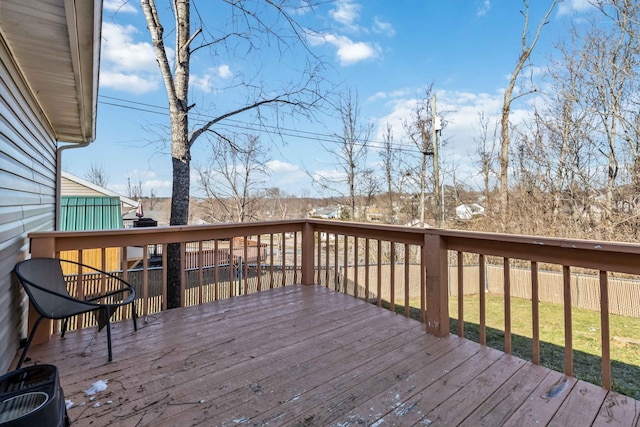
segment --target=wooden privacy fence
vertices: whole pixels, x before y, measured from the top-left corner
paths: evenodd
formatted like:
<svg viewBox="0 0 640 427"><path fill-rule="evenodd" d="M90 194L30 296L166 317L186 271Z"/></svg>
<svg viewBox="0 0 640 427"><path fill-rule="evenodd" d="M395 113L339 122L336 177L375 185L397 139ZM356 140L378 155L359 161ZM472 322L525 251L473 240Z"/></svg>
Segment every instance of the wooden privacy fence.
<svg viewBox="0 0 640 427"><path fill-rule="evenodd" d="M611 314L640 318L640 305L637 301L640 290L640 282L632 279L612 278L609 282L609 306ZM600 286L599 277L586 274L573 273L571 277L571 299L573 307L596 311L600 311ZM564 288L563 273L550 271L538 271L539 287L539 301L562 305L564 301L563 286ZM368 266L372 278L380 277L383 284L380 295L383 300L391 301L390 287L384 285L391 282L391 273L393 269L396 283L402 283L405 273L405 266L401 263L391 268L390 264ZM531 273L530 269L510 268L511 297L521 298L531 300ZM504 274L502 265L487 265L485 270L486 278L486 291L492 294L504 295ZM466 265L464 269L464 295L479 295L479 265ZM413 304L419 303L420 265L413 264L409 266L408 285ZM449 266L449 296L458 297L457 277L458 271L457 266ZM354 294L354 286L355 270L353 265L347 267L347 289L349 294ZM399 303L404 297L404 288L398 287L394 291L394 300ZM357 276L364 277L366 266L359 265ZM377 298L377 286L372 286L370 298ZM333 278L335 273L330 273L328 277ZM334 277L345 277L340 273ZM332 280L330 284L334 288Z"/></svg>
<svg viewBox="0 0 640 427"><path fill-rule="evenodd" d="M608 282L609 310L610 314L640 318L640 304L638 304L638 295L640 291L640 282L636 280L619 278L610 278ZM571 301L573 307L597 311L601 309L600 303L601 299L599 277L594 275L571 273ZM538 293L539 301L562 305L564 301L564 282L563 273L559 272L539 270L538 274L539 288ZM532 300L531 269L512 268L510 270L510 296L520 298ZM486 282L486 291L492 294L504 295L504 270L502 266L488 264L485 268ZM466 265L463 274L464 281L464 295L477 295L479 291L479 265ZM458 274L457 266L449 266L449 295L458 296L457 278Z"/></svg>

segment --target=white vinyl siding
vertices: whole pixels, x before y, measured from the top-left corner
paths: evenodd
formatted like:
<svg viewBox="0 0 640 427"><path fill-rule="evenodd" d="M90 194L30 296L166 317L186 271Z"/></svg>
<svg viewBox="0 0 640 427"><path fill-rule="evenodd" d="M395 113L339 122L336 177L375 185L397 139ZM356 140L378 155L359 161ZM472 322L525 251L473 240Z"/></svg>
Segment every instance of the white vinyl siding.
<svg viewBox="0 0 640 427"><path fill-rule="evenodd" d="M0 373L7 371L19 345L20 338L25 338L27 321L26 317L27 299L21 288L11 273L15 263L28 256L29 243L27 237L28 232L53 230L55 222L56 143L49 125L25 84L0 34Z"/></svg>

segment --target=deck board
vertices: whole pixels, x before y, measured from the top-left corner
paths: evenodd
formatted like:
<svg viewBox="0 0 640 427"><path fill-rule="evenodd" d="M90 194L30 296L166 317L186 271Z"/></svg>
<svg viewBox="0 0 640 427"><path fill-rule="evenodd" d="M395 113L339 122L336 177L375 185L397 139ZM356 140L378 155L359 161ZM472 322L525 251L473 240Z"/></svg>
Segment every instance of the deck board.
<svg viewBox="0 0 640 427"><path fill-rule="evenodd" d="M309 426L461 425L570 425L575 421L583 425L637 425L640 405L633 399L595 387L453 335L438 339L425 333L424 325L346 295L317 286L297 285L152 315L140 320L138 332L133 331L131 320L113 324L113 362L107 362L105 332L95 335L95 329L70 332L63 340L56 336L47 344L33 346L29 353L30 363L51 363L58 366L65 397L75 402L69 413L74 426L272 426L276 425ZM91 400L83 393L97 380L106 380L109 388Z"/></svg>
<svg viewBox="0 0 640 427"><path fill-rule="evenodd" d="M485 426L490 427L504 424L508 418L512 416L516 409L520 407L529 397L532 392L543 380L550 372L546 369L528 362L512 376L488 398L485 402L478 406L474 412L467 417L460 425L469 427L476 426Z"/></svg>

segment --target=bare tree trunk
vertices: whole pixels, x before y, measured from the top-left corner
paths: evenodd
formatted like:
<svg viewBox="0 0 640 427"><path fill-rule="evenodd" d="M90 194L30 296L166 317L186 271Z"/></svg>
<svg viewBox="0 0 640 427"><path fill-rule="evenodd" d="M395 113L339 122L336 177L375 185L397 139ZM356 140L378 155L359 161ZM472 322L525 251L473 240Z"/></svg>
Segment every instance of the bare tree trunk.
<svg viewBox="0 0 640 427"><path fill-rule="evenodd" d="M497 122L494 123L492 136L490 135L489 128L490 123L488 118L482 112L478 114L478 120L480 128L480 132L479 137L476 141L478 147L476 152L479 157L478 164L481 170L482 175L484 202L485 209L491 210L492 205L491 192L491 181L492 175L495 175L494 163L496 159L496 141L498 129Z"/></svg>
<svg viewBox="0 0 640 427"><path fill-rule="evenodd" d="M188 95L190 52L189 42L193 39L190 35L190 19L189 0L175 0L176 39L175 66L174 73L172 73L163 38L163 27L160 22L156 6L155 0L142 0L141 2L160 68L168 97L172 139L171 143L172 151L173 183L170 221L170 225L187 225L189 217L190 174L190 151L188 117ZM179 244L170 244L168 248L167 283L167 308L175 308L181 306L180 282L181 278Z"/></svg>
<svg viewBox="0 0 640 427"><path fill-rule="evenodd" d="M393 134L391 125L387 122L383 137L383 141L384 147L381 153L382 160L384 165L387 196L387 220L393 223L395 215L394 208L395 210L395 189L393 183L395 160L395 156L393 146Z"/></svg>
<svg viewBox="0 0 640 427"><path fill-rule="evenodd" d="M333 179L324 177L318 178L314 177L317 183L324 189L332 190L341 193L347 200L350 218L356 221L358 180L363 178L362 174L365 170L365 165L369 139L372 129L372 124L361 125L360 110L357 91L354 95L351 90L342 96L338 110L342 126L342 134L335 135L338 144L338 148L326 146L322 147L336 158L336 166L345 176L338 179ZM348 195L343 189L346 183Z"/></svg>
<svg viewBox="0 0 640 427"><path fill-rule="evenodd" d="M529 6L527 0L523 0L525 11L523 12L524 18L524 22L521 40L521 51L515 68L510 78L509 83L505 91L501 119L501 142L500 165L500 183L499 196L501 217L503 228L506 227L509 204L508 194L509 190L508 183L509 156L510 136L509 121L511 108L511 104L518 98L529 93L520 94L514 97L513 93L520 73L528 60L539 38L541 32L558 0L553 0L543 19L540 23L530 44L527 44L527 37L529 13Z"/></svg>

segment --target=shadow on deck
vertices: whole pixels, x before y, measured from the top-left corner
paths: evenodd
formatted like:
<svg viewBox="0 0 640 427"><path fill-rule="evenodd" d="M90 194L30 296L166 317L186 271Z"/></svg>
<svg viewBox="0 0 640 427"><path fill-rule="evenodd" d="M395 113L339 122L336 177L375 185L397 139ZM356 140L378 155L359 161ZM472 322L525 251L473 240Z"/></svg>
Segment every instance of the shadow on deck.
<svg viewBox="0 0 640 427"><path fill-rule="evenodd" d="M129 322L116 323L113 329L114 361L107 362L106 337L103 331L94 340L95 328L69 333L63 341L56 336L48 344L33 346L29 354L33 363L51 363L58 366L65 397L75 403L69 411L74 426L188 426L192 425L241 426L283 425L310 426L461 425L636 425L640 412L640 404L633 399L572 378L456 336L437 338L426 334L422 324L345 295L317 286L297 285L149 316L136 333ZM91 399L83 392L99 379L107 382L108 388Z"/></svg>

